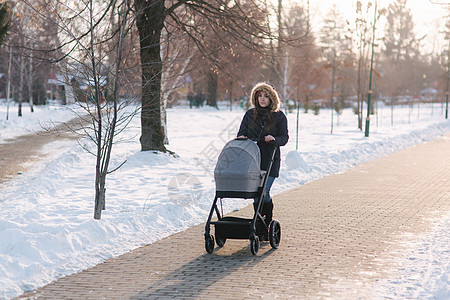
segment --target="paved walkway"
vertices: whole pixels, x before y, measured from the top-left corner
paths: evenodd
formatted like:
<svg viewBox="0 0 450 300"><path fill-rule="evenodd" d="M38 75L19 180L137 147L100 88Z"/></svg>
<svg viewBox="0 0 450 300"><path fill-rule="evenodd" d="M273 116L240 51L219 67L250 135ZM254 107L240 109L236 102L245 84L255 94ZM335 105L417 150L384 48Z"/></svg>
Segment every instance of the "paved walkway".
<svg viewBox="0 0 450 300"><path fill-rule="evenodd" d="M33 166L33 162L42 160L45 155L41 150L42 147L52 142L61 140L62 139L74 139L79 137L67 128L79 128L80 126L76 119L68 122L67 125L63 124L57 126L53 129L46 131L41 131L6 140L0 144L0 186L9 181L22 172L29 170Z"/></svg>
<svg viewBox="0 0 450 300"><path fill-rule="evenodd" d="M112 259L80 273L65 277L39 289L21 296L20 298L57 299L158 299L187 298L210 299L288 298L303 299L360 299L373 298L374 294L368 290L376 280L385 278L393 261L406 250L401 242L415 235L429 231L437 219L450 211L450 134L435 140L356 167L341 174L330 176L278 195L274 198L275 206L275 216L282 224L282 241L279 249L273 251L268 243L263 243L257 257L250 254L248 240L228 240L223 248L216 249L213 254L207 254L204 249L203 224ZM250 215L252 208L248 207L235 214Z"/></svg>

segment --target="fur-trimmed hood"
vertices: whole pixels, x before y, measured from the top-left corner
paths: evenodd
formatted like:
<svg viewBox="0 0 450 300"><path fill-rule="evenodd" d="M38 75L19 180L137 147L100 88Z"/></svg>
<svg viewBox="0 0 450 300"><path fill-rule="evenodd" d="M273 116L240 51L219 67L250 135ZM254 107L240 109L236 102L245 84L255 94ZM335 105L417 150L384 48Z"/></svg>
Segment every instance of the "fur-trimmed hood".
<svg viewBox="0 0 450 300"><path fill-rule="evenodd" d="M271 101L271 105L270 109L273 113L279 111L281 105L281 101L275 89L269 84L262 82L255 85L251 92L251 98L250 96L251 104L255 107L257 107L257 102L256 100L257 92L261 91L266 93L269 97Z"/></svg>

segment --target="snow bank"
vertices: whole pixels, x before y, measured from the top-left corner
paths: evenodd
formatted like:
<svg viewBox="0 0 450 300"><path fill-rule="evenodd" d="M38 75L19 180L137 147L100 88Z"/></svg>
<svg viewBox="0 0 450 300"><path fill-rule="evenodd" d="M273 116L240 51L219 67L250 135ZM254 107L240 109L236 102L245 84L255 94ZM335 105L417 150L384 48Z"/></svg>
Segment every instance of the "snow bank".
<svg viewBox="0 0 450 300"><path fill-rule="evenodd" d="M178 107L168 111L169 149L177 153L176 157L168 154L141 152L137 137L131 142L114 145L111 169L126 161L122 168L108 176L106 208L100 221L93 220L95 164L94 157L84 152L71 141L60 141L46 146L42 151L50 154L45 161L36 165L32 170L3 186L0 199L0 299L8 299L46 284L60 277L83 270L105 260L205 221L214 195L213 171L218 154L227 141L234 137L244 112L240 109L218 110L212 108L192 109ZM394 126L390 121L388 108L379 108L378 120L373 117L369 139L357 128L356 116L349 110L344 111L334 129L334 133L330 135L329 110L323 110L320 115L300 114L298 144L295 139L296 114L288 114L291 141L282 149L282 168L280 177L275 182L271 193L275 194L325 176L346 170L356 165L434 138L450 130L450 121L443 119L441 106L435 106L433 110L429 106L421 108L420 117L410 115L409 107L395 108ZM48 120L63 120L71 117L63 108L51 105L37 108L35 114L27 113L22 119L0 120L0 140L39 129L39 124ZM442 241L443 245L434 243L437 250L447 249L447 255L441 259L447 266L432 265L427 286L421 293L441 297L450 296L448 289L449 263L448 252L449 234L443 234L430 239ZM225 211L229 212L247 205L248 201L235 199L225 201ZM124 133L127 138L139 136L140 120L136 118ZM427 260L421 265L415 265L416 269L431 266ZM0 105L0 118L4 117L5 105ZM389 287L395 286L388 282Z"/></svg>

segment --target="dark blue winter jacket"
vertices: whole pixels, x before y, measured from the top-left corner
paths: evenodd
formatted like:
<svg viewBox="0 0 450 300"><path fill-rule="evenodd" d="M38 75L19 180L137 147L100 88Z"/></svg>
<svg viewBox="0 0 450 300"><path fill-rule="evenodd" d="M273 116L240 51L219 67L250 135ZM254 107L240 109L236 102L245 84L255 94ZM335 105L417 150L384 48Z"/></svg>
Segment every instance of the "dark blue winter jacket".
<svg viewBox="0 0 450 300"><path fill-rule="evenodd" d="M273 151L274 146L264 141L264 137L271 134L276 140L272 143L278 147L271 170L269 175L273 177L279 177L280 163L281 159L279 146L283 146L287 143L289 138L288 134L287 121L285 114L281 111L271 112L273 119L273 123L270 129L268 129L267 122L268 110L264 109L260 109L260 113L256 121L256 125L254 119L255 107L246 112L242 120L237 136L246 136L250 139L256 140L261 152L261 169L267 171Z"/></svg>

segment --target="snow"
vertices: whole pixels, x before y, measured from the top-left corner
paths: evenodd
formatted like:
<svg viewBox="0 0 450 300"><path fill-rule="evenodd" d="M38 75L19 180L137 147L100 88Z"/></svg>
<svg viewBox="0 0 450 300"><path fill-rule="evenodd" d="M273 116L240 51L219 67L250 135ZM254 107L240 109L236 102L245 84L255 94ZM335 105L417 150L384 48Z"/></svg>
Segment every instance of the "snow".
<svg viewBox="0 0 450 300"><path fill-rule="evenodd" d="M44 285L60 277L80 271L131 250L192 226L206 221L214 193L213 171L218 154L228 140L234 138L244 111L237 107L232 110L224 107L219 110L207 107L192 109L180 106L168 110L168 123L169 149L178 155L140 151L139 139L140 121L137 116L123 134L127 137L135 137L132 142L125 142L114 145L111 170L127 160L118 171L108 175L106 190L106 208L100 221L93 220L95 159L80 148L76 142L64 140L45 146L42 152L48 154L44 160L13 180L1 186L0 205L0 299L8 299ZM319 115L300 113L298 150L296 150L296 112L287 114L290 128L290 141L282 150L282 170L272 189L273 195L328 175L338 173L364 162L378 158L407 147L428 141L450 131L450 121L443 118L443 104L423 104L419 107L395 107L392 126L390 108L379 105L377 116L372 116L369 139L357 128L356 117L349 108L340 116L334 116L333 134L330 133L331 110L322 109ZM418 239L400 264L399 278L390 278L377 283L377 294L395 298L450 299L450 255L448 246L450 242L450 213L434 229L432 233ZM40 130L42 125L67 120L72 117L70 110L56 104L36 107L32 114L24 104L22 118L17 118L17 107L11 103L9 118L6 122L6 103L0 101L0 143L23 134ZM241 208L250 202L235 199L224 202L226 212ZM91 142L83 141L89 148Z"/></svg>
<svg viewBox="0 0 450 300"><path fill-rule="evenodd" d="M79 108L73 105L67 106L61 106L56 103L44 106L33 106L34 110L32 114L28 103L23 104L22 111L23 117L18 117L18 109L17 104L11 102L8 110L8 104L4 99L0 101L0 143L4 142L5 140L45 129L50 128L56 123L65 121L73 117L73 113Z"/></svg>

